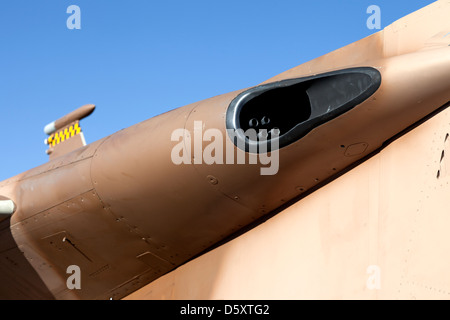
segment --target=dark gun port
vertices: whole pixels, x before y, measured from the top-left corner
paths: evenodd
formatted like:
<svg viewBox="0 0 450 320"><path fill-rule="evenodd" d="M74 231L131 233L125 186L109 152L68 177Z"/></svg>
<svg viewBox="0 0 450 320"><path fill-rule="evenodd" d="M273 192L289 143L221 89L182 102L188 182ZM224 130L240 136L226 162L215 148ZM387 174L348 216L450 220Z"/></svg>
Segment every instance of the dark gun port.
<svg viewBox="0 0 450 320"><path fill-rule="evenodd" d="M249 147L257 145L259 151L260 143L267 143L266 148L270 148L270 139L278 139L280 149L300 139L315 128L337 117L350 110L370 97L381 86L381 75L378 70L368 67L361 67L336 71L309 77L285 80L256 87L241 93L232 101L227 111L227 129L237 130L235 136L234 142L236 146L245 146L245 151L256 150ZM268 132L264 136L265 140L261 141L261 136L246 135L249 129L254 129L258 132Z"/></svg>

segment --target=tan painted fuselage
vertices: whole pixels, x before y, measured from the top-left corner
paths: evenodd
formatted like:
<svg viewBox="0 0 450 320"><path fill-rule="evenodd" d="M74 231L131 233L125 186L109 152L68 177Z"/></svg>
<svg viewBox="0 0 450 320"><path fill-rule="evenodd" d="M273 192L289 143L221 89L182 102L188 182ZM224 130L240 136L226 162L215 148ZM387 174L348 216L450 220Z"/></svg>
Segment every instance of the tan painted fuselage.
<svg viewBox="0 0 450 320"><path fill-rule="evenodd" d="M450 262L442 253L446 251L445 216L447 183L445 149L447 141L450 93L450 23L450 2L441 0L369 37L281 74L256 87L229 93L186 106L145 121L72 152L51 159L48 163L0 183L0 195L15 202L15 213L0 223L0 298L104 299L129 297L158 299L251 298L394 298L431 297L430 292L447 293L450 288L444 272ZM269 152L277 171L264 175L261 170L268 167L267 163L251 163L251 154L229 138L229 126L243 126L259 104L281 124L280 147ZM233 153L232 160L242 156L246 163L210 163L204 158L210 145L205 138L206 131L220 137L223 154ZM77 265L82 273L81 289L71 289L67 284L67 267ZM299 107L311 110L296 122L288 113L294 109L282 107L297 98L301 94ZM178 144L186 162L176 164L173 151ZM289 92L291 100L276 99L282 92ZM183 130L179 140L171 139L177 130ZM274 99L274 105L264 105L264 99Z"/></svg>
<svg viewBox="0 0 450 320"><path fill-rule="evenodd" d="M269 220L244 234L180 267L130 295L125 299L215 299L219 300L326 299L450 299L450 282L448 253L450 249L448 229L450 218L448 199L450 192L450 110L446 109L389 145L379 153L337 179L285 209Z"/></svg>

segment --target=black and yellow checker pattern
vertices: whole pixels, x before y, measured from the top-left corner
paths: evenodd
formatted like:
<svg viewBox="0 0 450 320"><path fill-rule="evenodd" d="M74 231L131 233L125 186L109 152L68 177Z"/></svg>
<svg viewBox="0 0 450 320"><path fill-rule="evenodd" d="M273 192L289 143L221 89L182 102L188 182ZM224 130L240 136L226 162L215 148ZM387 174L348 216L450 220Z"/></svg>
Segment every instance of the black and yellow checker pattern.
<svg viewBox="0 0 450 320"><path fill-rule="evenodd" d="M81 133L81 128L79 124L79 120L77 122L58 131L49 136L47 140L48 146L52 147Z"/></svg>

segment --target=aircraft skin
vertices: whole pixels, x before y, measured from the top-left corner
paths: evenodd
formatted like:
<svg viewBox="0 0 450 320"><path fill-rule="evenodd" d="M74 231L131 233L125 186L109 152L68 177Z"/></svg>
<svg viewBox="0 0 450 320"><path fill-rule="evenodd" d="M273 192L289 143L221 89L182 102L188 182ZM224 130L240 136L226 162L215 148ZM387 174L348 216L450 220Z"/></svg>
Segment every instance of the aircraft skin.
<svg viewBox="0 0 450 320"><path fill-rule="evenodd" d="M450 282L447 273L448 260L444 255L448 236L443 228L448 218L442 212L445 208L445 168L431 168L428 155L417 146L440 145L438 162L444 163L450 89L450 1L440 0L396 22L382 31L317 59L287 71L257 86L218 96L174 110L135 125L85 146L77 122L94 110L92 105L85 106L47 127L50 162L0 183L0 295L1 299L117 299L127 297L132 299L335 298L413 298L411 292L427 297L432 293L448 298ZM81 289L70 289L67 283L69 266L77 266L81 271ZM240 133L258 125L269 132L268 140L246 137ZM427 169L435 173L426 188L417 191L412 187L421 176L430 178ZM367 283L367 270L382 270L381 283ZM231 149L233 157L209 165L206 155L229 155ZM431 223L423 216L431 211L436 217ZM174 163L174 151L181 156L184 163ZM242 232L269 218L267 222L243 234ZM407 162L425 170L404 168ZM211 140L223 136L221 143ZM408 156L405 163L396 159ZM433 134L436 142L428 142ZM241 156L245 163L236 163ZM369 214L359 216L359 210Z"/></svg>

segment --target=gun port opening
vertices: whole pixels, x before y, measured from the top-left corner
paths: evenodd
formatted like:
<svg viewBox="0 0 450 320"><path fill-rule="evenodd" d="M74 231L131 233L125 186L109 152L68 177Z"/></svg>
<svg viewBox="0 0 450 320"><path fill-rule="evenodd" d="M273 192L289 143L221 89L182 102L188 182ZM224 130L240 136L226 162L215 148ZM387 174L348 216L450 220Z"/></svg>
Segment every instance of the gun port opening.
<svg viewBox="0 0 450 320"><path fill-rule="evenodd" d="M247 102L243 107L239 115L239 121L242 130L254 129L258 134L258 139L264 138L269 139L273 136L273 130L278 129L280 134L288 132L299 123L303 122L309 119L311 115L311 104L306 90L307 88L302 84L279 88L266 91Z"/></svg>
<svg viewBox="0 0 450 320"><path fill-rule="evenodd" d="M242 134L236 138L244 140L247 152L250 145L268 144L271 139L278 139L279 149L298 140L315 128L337 117L350 110L371 96L381 85L381 75L378 70L367 67L361 67L336 71L320 75L302 78L285 80L255 87L240 94L232 101L227 111L227 129L241 130ZM250 129L254 129L257 133L252 135ZM239 145L235 139L235 145Z"/></svg>

